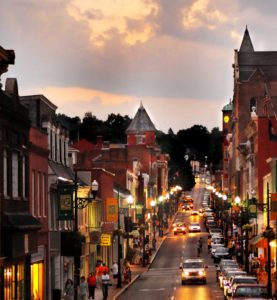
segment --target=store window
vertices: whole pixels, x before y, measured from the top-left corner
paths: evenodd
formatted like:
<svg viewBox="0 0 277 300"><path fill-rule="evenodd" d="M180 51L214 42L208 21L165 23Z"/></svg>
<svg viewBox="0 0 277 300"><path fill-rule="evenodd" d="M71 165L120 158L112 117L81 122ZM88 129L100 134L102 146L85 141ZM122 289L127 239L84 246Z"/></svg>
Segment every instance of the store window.
<svg viewBox="0 0 277 300"><path fill-rule="evenodd" d="M25 290L24 269L24 263L4 268L4 299L7 300L12 300L16 299L21 300L25 300L25 295L24 297L25 291Z"/></svg>
<svg viewBox="0 0 277 300"><path fill-rule="evenodd" d="M31 265L31 291L32 299L37 300L43 300L43 276L44 272L43 263L35 263Z"/></svg>

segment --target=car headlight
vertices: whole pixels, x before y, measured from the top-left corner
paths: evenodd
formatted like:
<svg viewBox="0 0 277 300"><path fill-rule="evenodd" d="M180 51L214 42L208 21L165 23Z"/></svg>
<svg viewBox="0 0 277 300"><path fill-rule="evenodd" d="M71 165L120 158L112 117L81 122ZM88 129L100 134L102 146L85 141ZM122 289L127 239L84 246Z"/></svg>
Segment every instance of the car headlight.
<svg viewBox="0 0 277 300"><path fill-rule="evenodd" d="M188 276L189 274L189 272L188 271L184 271L184 276Z"/></svg>
<svg viewBox="0 0 277 300"><path fill-rule="evenodd" d="M183 228L182 226L181 230L185 230L184 226Z"/></svg>
<svg viewBox="0 0 277 300"><path fill-rule="evenodd" d="M202 275L203 277L204 273L203 271L199 271L198 273L201 277Z"/></svg>

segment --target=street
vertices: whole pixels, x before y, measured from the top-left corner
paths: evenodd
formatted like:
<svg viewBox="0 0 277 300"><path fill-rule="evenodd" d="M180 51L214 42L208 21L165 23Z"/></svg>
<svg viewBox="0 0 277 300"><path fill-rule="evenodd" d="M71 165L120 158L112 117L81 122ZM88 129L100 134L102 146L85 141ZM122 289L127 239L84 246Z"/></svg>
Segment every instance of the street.
<svg viewBox="0 0 277 300"><path fill-rule="evenodd" d="M135 300L160 299L223 299L223 293L216 282L216 271L215 266L207 251L207 234L200 216L191 217L189 212L183 212L179 211L175 218L183 218L184 222L189 225L190 221L199 221L201 225L201 233L188 233L175 236L171 230L161 246L157 255L148 272L143 273L138 280L125 291L119 299L121 300L130 299ZM182 260L186 258L197 258L197 252L196 243L202 235L204 241L201 256L208 267L207 272L207 284L203 285L199 283L189 283L183 286L181 285L180 272L179 266ZM194 208L197 209L201 204L203 197L204 185L197 183L191 194L194 200Z"/></svg>

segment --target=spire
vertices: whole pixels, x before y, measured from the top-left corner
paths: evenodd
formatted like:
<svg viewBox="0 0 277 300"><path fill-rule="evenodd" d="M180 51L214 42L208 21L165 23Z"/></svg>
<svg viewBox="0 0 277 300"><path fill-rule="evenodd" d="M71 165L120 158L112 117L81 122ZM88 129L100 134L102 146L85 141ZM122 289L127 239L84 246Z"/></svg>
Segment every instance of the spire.
<svg viewBox="0 0 277 300"><path fill-rule="evenodd" d="M134 118L130 124L126 131L127 133L134 132L139 133L143 133L147 131L156 131L156 129L150 118L142 104L142 102L141 101L140 106Z"/></svg>
<svg viewBox="0 0 277 300"><path fill-rule="evenodd" d="M246 24L246 28L244 34L244 35L240 48L239 52L254 52L254 50L251 40L248 30L247 26Z"/></svg>

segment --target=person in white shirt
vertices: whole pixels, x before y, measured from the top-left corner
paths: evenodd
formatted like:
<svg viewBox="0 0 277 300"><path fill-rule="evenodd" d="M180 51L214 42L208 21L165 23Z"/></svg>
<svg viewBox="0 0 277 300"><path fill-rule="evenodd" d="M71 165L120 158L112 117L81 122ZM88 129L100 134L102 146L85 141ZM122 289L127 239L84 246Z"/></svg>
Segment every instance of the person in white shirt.
<svg viewBox="0 0 277 300"><path fill-rule="evenodd" d="M118 264L114 261L111 269L113 278L113 283L115 284L116 282L117 277L118 279Z"/></svg>
<svg viewBox="0 0 277 300"><path fill-rule="evenodd" d="M102 280L102 285L103 299L107 299L108 297L108 289L110 281L110 278L106 271L104 271L101 278Z"/></svg>

